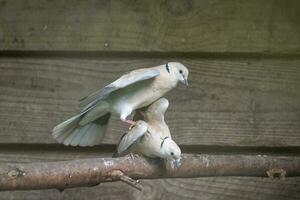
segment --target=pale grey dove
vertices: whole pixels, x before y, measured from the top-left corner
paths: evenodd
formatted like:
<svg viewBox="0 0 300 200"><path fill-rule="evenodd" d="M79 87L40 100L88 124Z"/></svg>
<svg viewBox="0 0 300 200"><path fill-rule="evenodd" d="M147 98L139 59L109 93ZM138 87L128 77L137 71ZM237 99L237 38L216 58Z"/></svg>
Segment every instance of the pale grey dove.
<svg viewBox="0 0 300 200"><path fill-rule="evenodd" d="M144 116L144 121L141 120L137 122L129 132L123 135L120 141L118 146L116 155L121 156L130 153L135 153L144 155L148 157L159 157L164 159L170 162L172 167L180 165L181 151L178 145L172 140L170 132L168 127L164 120L164 114L167 109L169 104L167 99L161 98L155 102L145 111Z"/></svg>
<svg viewBox="0 0 300 200"><path fill-rule="evenodd" d="M164 95L176 86L179 81L187 85L188 74L188 69L180 63L176 62L169 62L169 63L155 67L139 69L130 72L122 76L115 81L81 100L81 112L73 117L55 127L52 132L53 137L60 143L73 146L92 146L100 143L106 131L109 120L112 112L113 113L119 114L122 121L134 124L134 122L126 118L135 110L149 105Z"/></svg>

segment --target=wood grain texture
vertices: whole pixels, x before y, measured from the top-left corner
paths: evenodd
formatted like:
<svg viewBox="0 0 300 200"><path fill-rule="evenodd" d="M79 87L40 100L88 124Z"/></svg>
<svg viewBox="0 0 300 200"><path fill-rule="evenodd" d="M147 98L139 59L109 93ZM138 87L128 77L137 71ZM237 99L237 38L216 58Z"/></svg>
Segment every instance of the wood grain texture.
<svg viewBox="0 0 300 200"><path fill-rule="evenodd" d="M142 1L130 0L105 1L89 0L81 2L74 0L63 1L55 0L33 0L29 1L23 0L0 0L0 50L52 50L83 51L146 52L236 52L281 53L300 54L300 16L299 12L300 4L297 0L280 1L276 0L267 0L243 1L235 0L231 1L211 0Z"/></svg>
<svg viewBox="0 0 300 200"><path fill-rule="evenodd" d="M165 200L170 199L174 200L187 199L213 200L211 199L230 200L236 199L243 200L288 200L297 200L300 196L299 192L300 188L300 178L287 178L283 180L263 178L231 177L220 177L216 178L177 179L141 180L144 187L142 193L125 184L120 182L102 184L98 186L89 188L84 188L68 189L62 192L56 190L20 191L0 192L0 199L28 199L32 200L39 199L81 199L85 200L92 199L161 199ZM13 151L3 151L2 148L0 156L0 162L10 162L27 163L32 162L62 160L85 158L95 156L104 157L108 155L105 153L88 151L74 151L49 150L36 150L21 149Z"/></svg>
<svg viewBox="0 0 300 200"><path fill-rule="evenodd" d="M239 146L300 146L300 92L300 59L175 59L187 65L190 70L190 86L187 90L181 85L167 95L171 103L166 118L174 138L179 144ZM54 126L77 112L79 99L96 90L128 71L140 67L147 67L167 62L166 59L138 59L122 58L114 59L110 58L88 59L58 58L47 59L43 58L0 58L0 143L55 143L51 136L51 131ZM123 132L128 128L115 116L111 122L103 144L116 144Z"/></svg>
<svg viewBox="0 0 300 200"><path fill-rule="evenodd" d="M221 200L299 200L300 178L291 178L283 180L239 177L235 177L233 178L214 178L178 179L152 180L141 181L144 187L142 193L125 184L120 182L114 183L107 183L91 188L84 188L68 189L62 192L55 190L20 191L8 192L1 192L0 199L6 200L9 199L16 200L20 199L24 200L28 199L33 200L43 199L47 200L54 199L78 199L82 200L99 199L130 199L135 200L142 199L149 200L154 199L171 200L179 200L183 199L194 200L212 200L216 199Z"/></svg>

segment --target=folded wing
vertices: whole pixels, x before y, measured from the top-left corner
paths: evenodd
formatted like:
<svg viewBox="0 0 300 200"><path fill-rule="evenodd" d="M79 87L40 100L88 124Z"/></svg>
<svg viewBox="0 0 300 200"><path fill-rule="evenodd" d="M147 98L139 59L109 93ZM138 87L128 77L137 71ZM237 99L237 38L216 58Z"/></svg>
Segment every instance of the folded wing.
<svg viewBox="0 0 300 200"><path fill-rule="evenodd" d="M120 155L124 152L132 145L139 141L144 135L147 131L148 128L146 123L142 121L138 121L136 125L127 133L122 137L119 144L118 145L117 153Z"/></svg>
<svg viewBox="0 0 300 200"><path fill-rule="evenodd" d="M160 74L159 70L151 68L143 68L145 69L140 69L132 71L122 76L118 79L110 84L86 97L80 100L81 113L82 112L84 112L89 109L96 105L98 101L102 100L106 98L113 92L119 89L124 88L132 84L145 80L153 78L159 75Z"/></svg>

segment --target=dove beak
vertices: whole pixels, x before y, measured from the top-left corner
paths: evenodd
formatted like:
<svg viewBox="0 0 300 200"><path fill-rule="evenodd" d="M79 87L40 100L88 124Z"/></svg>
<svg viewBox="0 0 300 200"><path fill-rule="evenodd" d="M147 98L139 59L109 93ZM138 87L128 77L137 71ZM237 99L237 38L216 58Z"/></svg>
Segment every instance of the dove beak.
<svg viewBox="0 0 300 200"><path fill-rule="evenodd" d="M181 160L179 157L178 159L174 159L173 162L174 166L177 168L179 168L181 165Z"/></svg>
<svg viewBox="0 0 300 200"><path fill-rule="evenodd" d="M181 159L180 158L175 160L175 164L177 167L178 169L181 165Z"/></svg>
<svg viewBox="0 0 300 200"><path fill-rule="evenodd" d="M181 76L183 77L179 80L185 85L188 86L188 81L186 77L185 76Z"/></svg>
<svg viewBox="0 0 300 200"><path fill-rule="evenodd" d="M184 83L187 87L188 85L188 81L184 76Z"/></svg>

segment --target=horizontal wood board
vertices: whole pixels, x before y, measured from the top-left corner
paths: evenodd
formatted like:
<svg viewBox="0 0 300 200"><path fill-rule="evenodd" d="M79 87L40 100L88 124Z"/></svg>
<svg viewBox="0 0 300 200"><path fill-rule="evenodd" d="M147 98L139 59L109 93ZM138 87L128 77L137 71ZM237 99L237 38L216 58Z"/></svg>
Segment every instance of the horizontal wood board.
<svg viewBox="0 0 300 200"><path fill-rule="evenodd" d="M141 180L144 188L142 192L136 190L122 182L109 183L105 183L95 187L68 189L62 192L55 189L48 190L26 191L19 191L1 192L0 199L7 200L7 199L18 200L34 200L43 199L47 200L58 199L88 200L93 199L113 199L132 200L145 199L180 200L184 199L193 200L210 200L214 199L223 200L231 200L235 199L240 200L299 200L300 178L291 178L283 180L277 180L258 178L234 177L219 177L217 178L178 179Z"/></svg>
<svg viewBox="0 0 300 200"><path fill-rule="evenodd" d="M51 131L54 126L78 112L78 100L108 83L126 72L141 67L148 67L164 63L171 60L180 61L190 69L189 85L188 90L181 84L167 95L170 105L166 118L174 138L179 144L190 145L248 146L269 146L273 147L292 146L299 146L300 142L300 59L260 58L213 58L209 59L199 58L147 58L142 59L102 57L98 58L0 58L0 143L55 143L51 136ZM103 144L116 144L122 134L127 128L115 115L109 125L109 129L104 139Z"/></svg>
<svg viewBox="0 0 300 200"><path fill-rule="evenodd" d="M0 0L0 50L4 50L71 51L131 52L237 52L272 53L284 53L300 54L300 2L296 0L281 1L277 0L255 0L251 1L243 0L224 1L220 0L170 0L148 1L125 0L107 1L89 0L83 1L69 0L65 1L55 0Z"/></svg>

